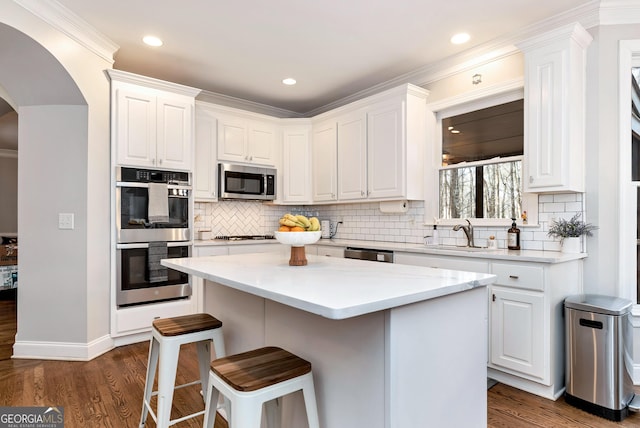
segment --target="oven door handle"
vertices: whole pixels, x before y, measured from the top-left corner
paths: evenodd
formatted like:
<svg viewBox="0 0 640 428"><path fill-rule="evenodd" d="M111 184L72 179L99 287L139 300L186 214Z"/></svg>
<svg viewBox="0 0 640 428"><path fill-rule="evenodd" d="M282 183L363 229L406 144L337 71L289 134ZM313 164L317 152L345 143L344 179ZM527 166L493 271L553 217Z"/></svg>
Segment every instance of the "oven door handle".
<svg viewBox="0 0 640 428"><path fill-rule="evenodd" d="M116 249L130 249L149 248L149 242L144 242L142 243L120 243L116 244ZM175 242L167 242L167 247L177 247L190 246L190 242L180 241Z"/></svg>
<svg viewBox="0 0 640 428"><path fill-rule="evenodd" d="M149 183L122 182L116 182L116 187L120 187L141 188L149 188ZM170 190L176 189L180 189L191 190L193 186L183 185L178 185L168 184L167 187Z"/></svg>

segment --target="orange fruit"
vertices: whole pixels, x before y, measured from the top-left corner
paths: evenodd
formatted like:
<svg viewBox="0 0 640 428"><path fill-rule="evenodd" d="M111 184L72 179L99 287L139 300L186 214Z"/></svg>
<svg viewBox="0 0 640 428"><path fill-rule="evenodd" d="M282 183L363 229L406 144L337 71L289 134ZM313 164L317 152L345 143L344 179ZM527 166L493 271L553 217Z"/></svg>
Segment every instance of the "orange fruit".
<svg viewBox="0 0 640 428"><path fill-rule="evenodd" d="M305 230L304 228L297 226L295 226L291 228L291 231L294 232L304 232Z"/></svg>
<svg viewBox="0 0 640 428"><path fill-rule="evenodd" d="M278 230L280 232L287 232L291 231L291 229L290 227L285 225L281 225Z"/></svg>

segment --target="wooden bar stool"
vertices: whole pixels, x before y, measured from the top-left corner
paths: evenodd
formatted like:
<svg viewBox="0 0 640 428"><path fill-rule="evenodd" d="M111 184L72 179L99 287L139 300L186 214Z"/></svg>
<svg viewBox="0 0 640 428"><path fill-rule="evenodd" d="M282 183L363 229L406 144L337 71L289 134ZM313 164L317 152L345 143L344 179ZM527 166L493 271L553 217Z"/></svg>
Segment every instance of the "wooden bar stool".
<svg viewBox="0 0 640 428"><path fill-rule="evenodd" d="M280 413L275 411L275 399L302 389L308 421L309 428L319 428L319 424L315 393L311 368L311 363L285 350L275 347L266 347L218 359L212 361L206 398L204 427L213 428L219 393L230 401L230 416L227 412L229 428L259 428L261 423L262 406L266 403L266 412L269 428L280 427Z"/></svg>
<svg viewBox="0 0 640 428"><path fill-rule="evenodd" d="M144 428L149 412L156 423L157 428L164 428L190 418L203 414L205 410L170 421L174 390L192 385L201 384L203 393L208 390L209 372L209 366L211 359L210 343L213 342L216 358L224 357L225 353L222 331L222 322L208 314L195 314L154 320L152 324L152 331L141 419L139 427ZM189 343L196 343L199 366L200 379L183 385L175 385L180 346ZM157 395L157 416L151 408L150 401L153 395ZM158 390L152 392L155 376L158 368Z"/></svg>

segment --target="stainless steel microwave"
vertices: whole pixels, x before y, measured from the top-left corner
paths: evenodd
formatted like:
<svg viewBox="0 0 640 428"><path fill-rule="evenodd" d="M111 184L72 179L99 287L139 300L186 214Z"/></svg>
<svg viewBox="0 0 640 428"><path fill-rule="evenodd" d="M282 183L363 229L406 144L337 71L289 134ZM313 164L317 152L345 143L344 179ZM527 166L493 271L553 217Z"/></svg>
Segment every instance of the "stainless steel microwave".
<svg viewBox="0 0 640 428"><path fill-rule="evenodd" d="M219 199L273 200L276 200L276 179L277 173L276 169L270 168L224 163L218 164L218 175Z"/></svg>

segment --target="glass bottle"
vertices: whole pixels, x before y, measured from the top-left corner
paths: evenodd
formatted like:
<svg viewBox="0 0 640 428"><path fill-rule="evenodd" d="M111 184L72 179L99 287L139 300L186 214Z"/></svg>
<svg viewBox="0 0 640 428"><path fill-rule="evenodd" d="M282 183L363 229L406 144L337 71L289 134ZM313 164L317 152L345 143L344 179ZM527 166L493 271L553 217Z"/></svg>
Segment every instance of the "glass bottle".
<svg viewBox="0 0 640 428"><path fill-rule="evenodd" d="M507 233L507 246L509 250L520 250L520 230L516 224L515 218L512 218L512 224L510 228Z"/></svg>

